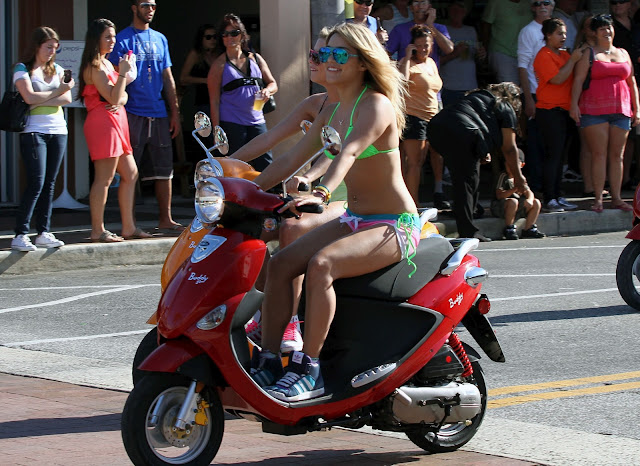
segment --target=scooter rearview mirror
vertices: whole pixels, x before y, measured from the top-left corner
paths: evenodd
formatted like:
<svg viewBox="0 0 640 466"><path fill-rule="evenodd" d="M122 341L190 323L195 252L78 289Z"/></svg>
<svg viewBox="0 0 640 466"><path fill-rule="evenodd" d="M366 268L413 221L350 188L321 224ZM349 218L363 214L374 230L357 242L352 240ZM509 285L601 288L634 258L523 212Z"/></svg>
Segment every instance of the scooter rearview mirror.
<svg viewBox="0 0 640 466"><path fill-rule="evenodd" d="M210 119L204 112L198 111L194 117L194 124L195 130L200 136L204 138L208 137L211 133L211 123Z"/></svg>
<svg viewBox="0 0 640 466"><path fill-rule="evenodd" d="M220 126L216 126L213 131L214 135L215 146L208 150L210 152L216 149L224 156L228 153L229 149L228 139L225 132Z"/></svg>
<svg viewBox="0 0 640 466"><path fill-rule="evenodd" d="M311 128L312 124L310 121L306 120L302 120L300 124L301 130L303 134L306 134L309 130Z"/></svg>
<svg viewBox="0 0 640 466"><path fill-rule="evenodd" d="M328 150L333 156L337 156L340 152L342 148L342 144L340 136L338 132L333 128L329 126L323 126L321 133L321 137L326 150Z"/></svg>

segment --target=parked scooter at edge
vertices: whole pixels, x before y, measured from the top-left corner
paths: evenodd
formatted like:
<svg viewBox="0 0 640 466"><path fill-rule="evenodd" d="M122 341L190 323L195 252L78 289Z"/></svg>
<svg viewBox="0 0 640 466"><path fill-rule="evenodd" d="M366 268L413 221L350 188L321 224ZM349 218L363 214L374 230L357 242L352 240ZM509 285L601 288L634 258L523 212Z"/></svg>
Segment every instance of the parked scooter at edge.
<svg viewBox="0 0 640 466"><path fill-rule="evenodd" d="M470 252L478 247L478 239L449 240L436 234L421 241L414 260L419 272L408 279L411 268L405 261L367 275L336 281L337 311L320 357L325 381L325 394L315 399L288 403L275 399L257 385L249 375L250 348L244 327L262 301L262 294L253 287L266 253L266 244L259 239L262 229L276 228L280 220L291 212L276 213L290 199L262 191L255 183L242 179L211 177L198 183L196 191L196 210L203 225L214 227L201 241L189 260L184 262L166 288L158 307L159 347L148 356L139 368L148 372L131 391L122 414L122 436L127 453L135 465L209 464L219 450L224 430L224 412L262 423L263 432L283 435L302 434L335 426L356 429L369 425L377 429L405 433L414 444L431 452L453 451L472 439L483 419L487 403L487 389L479 362L480 355L453 332L461 322L492 361L504 361L502 350L485 315L491 309L488 297L479 293L488 274ZM329 127L322 128L324 148L336 153L340 150L339 134Z"/></svg>
<svg viewBox="0 0 640 466"><path fill-rule="evenodd" d="M220 126L213 127L214 145L208 149L197 135L207 138L212 132L209 116L202 112L197 112L194 117L194 128L192 135L203 149L207 158L198 162L194 175L194 187L200 181L212 176L222 176L254 180L260 173L256 171L248 163L232 158L218 158L211 156L215 149L224 156L228 153L229 147L226 135ZM200 241L211 230L202 225L197 216L177 239L166 257L161 273L161 290L163 293L171 279L180 266L189 258ZM134 386L146 372L138 370L138 366L158 345L157 327L153 327L145 336L140 343L135 354L132 366L132 378ZM439 233L436 226L429 221L437 217L437 209L427 209L420 214L422 224L421 237L425 238L430 235ZM300 125L303 135L313 124L307 120L303 120ZM146 322L152 325L157 325L157 314L155 311Z"/></svg>
<svg viewBox="0 0 640 466"><path fill-rule="evenodd" d="M616 280L619 293L627 304L640 312L640 294L638 290L640 286L640 185L636 189L633 204L633 228L625 237L632 240L624 249L621 254L618 261L616 271Z"/></svg>

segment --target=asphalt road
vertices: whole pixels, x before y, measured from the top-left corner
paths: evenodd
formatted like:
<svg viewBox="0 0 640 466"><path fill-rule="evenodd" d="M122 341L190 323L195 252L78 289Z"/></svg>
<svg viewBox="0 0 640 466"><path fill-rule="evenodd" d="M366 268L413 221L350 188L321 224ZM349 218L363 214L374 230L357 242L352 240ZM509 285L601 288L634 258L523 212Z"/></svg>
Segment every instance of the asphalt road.
<svg viewBox="0 0 640 466"><path fill-rule="evenodd" d="M618 256L628 242L620 232L588 236L482 243L476 254L491 276L483 288L493 302L490 316L508 361L502 365L483 357L482 362L490 392L490 409L482 428L466 449L530 460L546 464L640 464L640 426L636 420L640 401L640 371L636 339L640 330L640 314L627 306L616 291L615 268ZM138 343L150 327L144 323L154 310L160 295L159 279L160 267L123 267L31 276L4 277L0 283L0 371L127 390L130 386L130 363ZM459 331L462 339L474 343L464 330Z"/></svg>

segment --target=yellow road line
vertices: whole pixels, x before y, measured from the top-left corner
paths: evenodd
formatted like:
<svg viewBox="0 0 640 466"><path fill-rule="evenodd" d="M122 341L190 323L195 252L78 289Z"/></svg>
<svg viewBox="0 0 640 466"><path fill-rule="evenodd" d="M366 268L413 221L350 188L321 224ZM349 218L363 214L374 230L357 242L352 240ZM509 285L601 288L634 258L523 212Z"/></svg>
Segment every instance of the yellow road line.
<svg viewBox="0 0 640 466"><path fill-rule="evenodd" d="M521 404L531 402L571 397L615 392L632 389L640 388L640 382L628 382L619 384L600 386L588 388L564 391L552 392L547 392L536 394L517 396L498 399L488 401L488 409L499 408Z"/></svg>
<svg viewBox="0 0 640 466"><path fill-rule="evenodd" d="M490 397L522 392L548 389L569 387L573 386L597 383L640 378L640 370L635 372L621 373L608 375L580 378L563 380L527 385L521 385L505 387L489 390Z"/></svg>

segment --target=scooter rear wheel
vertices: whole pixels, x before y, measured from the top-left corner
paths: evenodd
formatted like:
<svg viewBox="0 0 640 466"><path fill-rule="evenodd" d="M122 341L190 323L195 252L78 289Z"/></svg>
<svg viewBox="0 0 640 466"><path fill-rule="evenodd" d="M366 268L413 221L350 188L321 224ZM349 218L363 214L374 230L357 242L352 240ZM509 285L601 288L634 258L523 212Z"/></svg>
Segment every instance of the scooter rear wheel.
<svg viewBox="0 0 640 466"><path fill-rule="evenodd" d="M187 393L190 382L187 378L175 374L159 373L149 373L134 387L127 400L122 414L121 427L123 442L128 455L134 465L138 466L147 465L155 466L174 465L209 465L217 453L222 440L224 428L224 415L221 403L215 390L205 389L202 394L207 404L201 404L207 422L202 425L190 424L183 430L173 428L179 410Z"/></svg>
<svg viewBox="0 0 640 466"><path fill-rule="evenodd" d="M473 369L472 380L467 380L476 384L480 392L482 401L481 411L471 420L471 424L467 425L462 423L450 424L445 424L441 429L436 432L430 431L422 431L408 432L406 437L417 446L431 453L442 453L454 451L458 449L471 440L477 431L485 415L487 403L487 390L482 370L479 363L476 361L472 363Z"/></svg>
<svg viewBox="0 0 640 466"><path fill-rule="evenodd" d="M634 240L625 247L620 256L617 264L616 273L616 280L618 289L621 296L627 304L640 312L640 295L637 286L640 286L640 241Z"/></svg>

